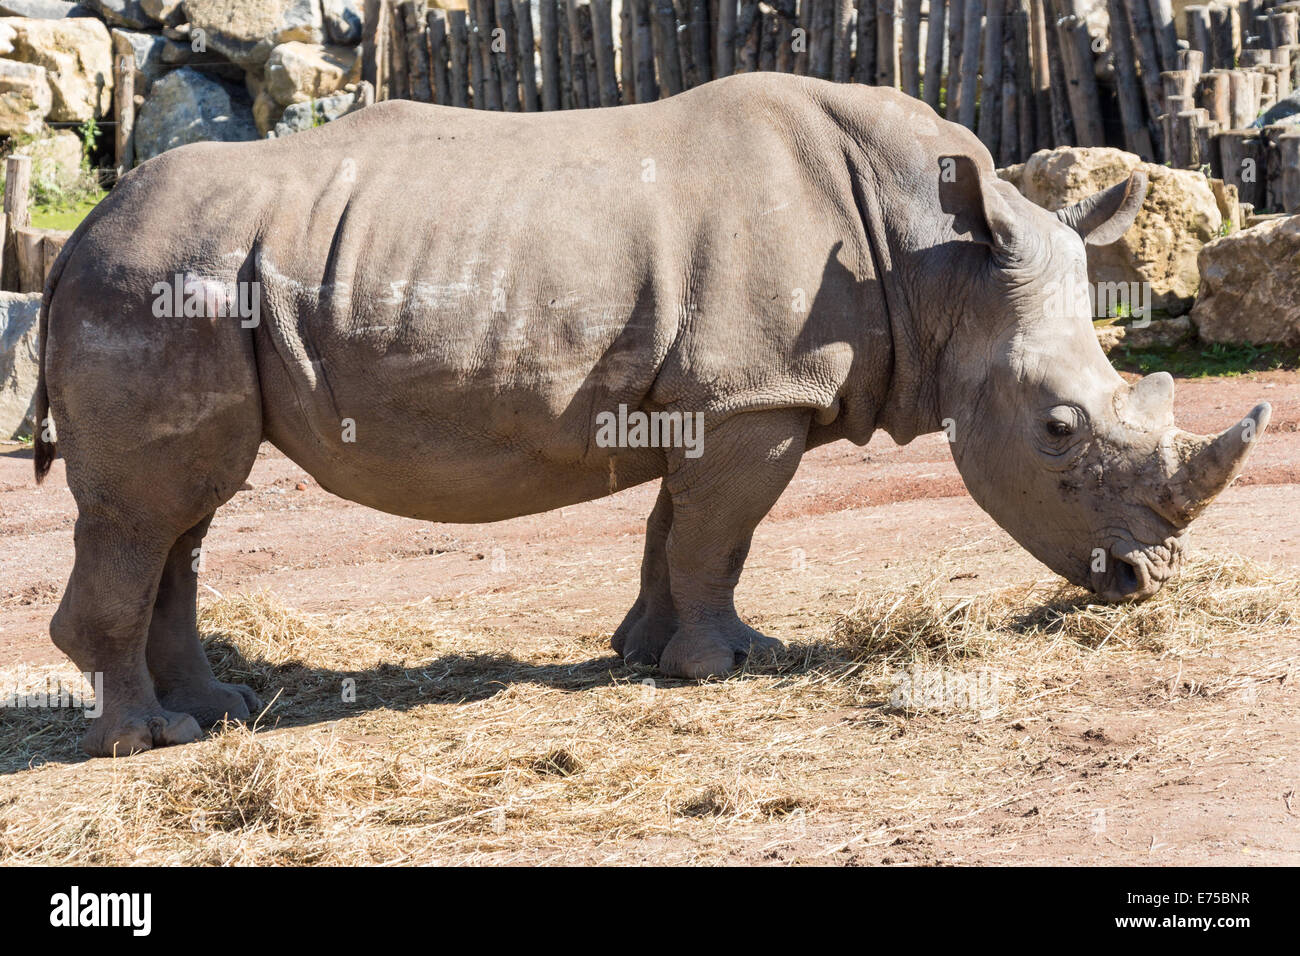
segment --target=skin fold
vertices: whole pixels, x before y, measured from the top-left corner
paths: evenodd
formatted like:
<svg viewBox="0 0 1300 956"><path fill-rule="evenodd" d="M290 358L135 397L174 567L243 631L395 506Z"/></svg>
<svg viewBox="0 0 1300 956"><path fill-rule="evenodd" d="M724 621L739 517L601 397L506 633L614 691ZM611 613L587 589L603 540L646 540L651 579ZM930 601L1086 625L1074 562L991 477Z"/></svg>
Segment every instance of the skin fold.
<svg viewBox="0 0 1300 956"><path fill-rule="evenodd" d="M733 76L651 105L537 114L487 113L391 100L295 137L247 144L198 144L171 151L131 171L75 232L50 274L42 319L39 418L52 417L78 511L75 565L50 635L82 670L104 673L105 708L83 742L89 754L127 753L194 739L220 718L247 719L261 704L248 688L218 682L203 655L195 622L196 556L213 513L242 486L263 439L273 443L334 494L395 514L439 522L488 522L552 509L661 479L647 531L639 597L612 637L623 657L681 678L720 675L779 643L743 623L732 600L756 527L793 477L804 450L843 438L864 445L878 429L900 442L944 429L972 496L1049 568L1111 600L1146 597L1178 569L1186 525L1236 473L1268 416L1266 405L1216 439L1182 434L1171 423L1172 379L1160 372L1131 387L1112 370L1095 340L1086 303L1061 300L1063 276L1087 284L1084 241L1114 241L1132 223L1147 188L1141 175L1057 215L1035 207L995 176L990 155L970 132L897 92L771 73ZM702 416L702 445L602 441L597 418L619 410ZM257 315L159 314L159 285L179 276L182 287L256 289ZM55 447L42 436L36 448L38 478L48 469Z"/></svg>

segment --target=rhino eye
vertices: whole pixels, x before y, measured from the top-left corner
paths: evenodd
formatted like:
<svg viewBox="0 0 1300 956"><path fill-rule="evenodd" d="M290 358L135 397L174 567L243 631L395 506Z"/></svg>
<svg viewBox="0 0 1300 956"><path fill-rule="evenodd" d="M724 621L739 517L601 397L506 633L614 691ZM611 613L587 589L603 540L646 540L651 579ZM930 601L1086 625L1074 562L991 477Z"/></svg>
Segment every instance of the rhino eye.
<svg viewBox="0 0 1300 956"><path fill-rule="evenodd" d="M1072 434L1074 430L1072 425L1063 421L1051 420L1046 423L1047 432L1053 437L1058 438L1065 438Z"/></svg>
<svg viewBox="0 0 1300 956"><path fill-rule="evenodd" d="M1075 408L1064 404L1051 409L1048 414L1044 426L1049 437L1058 440L1067 438L1074 434L1079 427L1080 417Z"/></svg>

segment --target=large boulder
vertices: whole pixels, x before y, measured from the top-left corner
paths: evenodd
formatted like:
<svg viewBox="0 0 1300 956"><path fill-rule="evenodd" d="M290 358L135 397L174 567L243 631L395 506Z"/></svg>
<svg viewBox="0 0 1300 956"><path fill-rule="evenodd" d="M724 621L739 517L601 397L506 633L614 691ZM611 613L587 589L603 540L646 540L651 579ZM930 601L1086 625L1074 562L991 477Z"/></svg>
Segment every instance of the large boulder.
<svg viewBox="0 0 1300 956"><path fill-rule="evenodd" d="M40 19L0 17L0 55L9 59L45 67L52 95L52 105L47 117L56 122L79 122L107 115L111 110L113 77L111 40L108 28L95 18Z"/></svg>
<svg viewBox="0 0 1300 956"><path fill-rule="evenodd" d="M132 29L142 29L154 26L154 21L147 13L139 0L81 0L82 4L88 7L109 24Z"/></svg>
<svg viewBox="0 0 1300 956"><path fill-rule="evenodd" d="M120 29L113 29L112 35L116 52L120 54L132 55L135 65L135 72L133 80L134 95L147 95L153 83L169 69L163 58L164 47L170 42L158 34Z"/></svg>
<svg viewBox="0 0 1300 956"><path fill-rule="evenodd" d="M0 136L24 136L37 134L44 125L44 118L50 111L52 104L52 94L45 69L41 66L4 59L0 59Z"/></svg>
<svg viewBox="0 0 1300 956"><path fill-rule="evenodd" d="M363 27L363 3L359 0L321 0L322 11L325 30L328 42L335 45L355 46L361 42Z"/></svg>
<svg viewBox="0 0 1300 956"><path fill-rule="evenodd" d="M184 21L184 14L182 8L182 0L140 0L140 5L148 16L159 23L171 26L175 26Z"/></svg>
<svg viewBox="0 0 1300 956"><path fill-rule="evenodd" d="M91 10L82 5L64 0L3 0L0 4L0 16L11 16L44 19L59 19L72 16L88 16L93 15Z"/></svg>
<svg viewBox="0 0 1300 956"><path fill-rule="evenodd" d="M279 122L274 127L277 138L316 127L337 119L359 108L358 95L353 92L341 92L334 95L291 105L284 109Z"/></svg>
<svg viewBox="0 0 1300 956"><path fill-rule="evenodd" d="M172 148L200 141L251 141L259 138L246 92L210 78L189 67L182 67L166 75L156 82L139 112L135 130L135 149L138 160L142 162Z"/></svg>
<svg viewBox="0 0 1300 956"><path fill-rule="evenodd" d="M191 36L198 36L205 44L245 69L261 69L275 46L292 41L319 44L325 39L319 0L183 0L182 8L190 27Z"/></svg>
<svg viewBox="0 0 1300 956"><path fill-rule="evenodd" d="M1113 148L1062 147L1035 152L1024 164L1006 175L1030 201L1054 211L1128 178L1131 171L1141 166L1150 180L1150 190L1135 223L1119 241L1103 247L1088 247L1089 276L1092 282L1148 283L1152 308L1179 316L1192 306L1200 280L1196 257L1204 245L1219 236L1223 218L1208 180L1200 172L1174 169L1143 162L1138 156Z"/></svg>
<svg viewBox="0 0 1300 956"><path fill-rule="evenodd" d="M1267 221L1209 243L1200 252L1201 292L1190 317L1204 341L1300 346L1300 214Z"/></svg>
<svg viewBox="0 0 1300 956"><path fill-rule="evenodd" d="M359 77L360 62L355 49L347 47L313 45L294 41L277 46L272 51L265 65L266 91L283 106L318 99L336 92L349 82L355 82Z"/></svg>
<svg viewBox="0 0 1300 956"><path fill-rule="evenodd" d="M0 438L9 439L34 432L34 397L39 369L38 330L42 293L0 292Z"/></svg>

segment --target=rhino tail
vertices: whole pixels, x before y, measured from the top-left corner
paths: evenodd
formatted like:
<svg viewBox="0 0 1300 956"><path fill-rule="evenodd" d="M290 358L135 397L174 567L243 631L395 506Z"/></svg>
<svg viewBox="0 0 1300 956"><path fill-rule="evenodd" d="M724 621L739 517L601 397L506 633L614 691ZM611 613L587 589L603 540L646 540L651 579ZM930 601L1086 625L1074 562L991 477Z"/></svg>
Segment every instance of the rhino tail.
<svg viewBox="0 0 1300 956"><path fill-rule="evenodd" d="M67 241L52 265L44 285L38 325L38 377L34 399L35 425L33 438L35 478L38 485L45 479L57 454L57 447L54 437L46 378L45 360L49 323L49 313L55 288L79 233L79 228Z"/></svg>

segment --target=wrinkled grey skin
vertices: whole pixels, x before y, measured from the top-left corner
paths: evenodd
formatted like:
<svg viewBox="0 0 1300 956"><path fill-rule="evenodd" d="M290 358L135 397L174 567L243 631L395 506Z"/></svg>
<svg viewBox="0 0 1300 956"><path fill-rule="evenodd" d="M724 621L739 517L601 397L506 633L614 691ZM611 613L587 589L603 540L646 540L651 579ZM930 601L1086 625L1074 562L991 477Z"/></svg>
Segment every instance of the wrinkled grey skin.
<svg viewBox="0 0 1300 956"><path fill-rule="evenodd" d="M254 714L260 705L250 689L216 682L196 635L194 556L214 511L240 488L266 438L336 494L393 513L442 522L483 522L543 511L663 478L647 531L640 595L612 639L625 658L682 678L725 674L752 652L779 646L740 621L732 600L755 527L787 486L805 449L843 438L862 444L879 428L901 443L948 426L957 463L975 499L1047 566L1111 599L1148 596L1178 567L1182 529L1239 468L1247 447L1237 427L1214 443L1172 430L1169 377L1157 374L1131 389L1112 370L1093 337L1086 308L1052 309L1048 287L1067 273L1086 281L1083 234L1111 242L1130 225L1146 189L1141 177L1052 216L995 178L989 154L970 133L896 92L768 73L730 77L654 105L545 114L489 114L392 101L283 141L185 146L147 163L126 177L79 229L52 270L43 319L43 383L78 510L75 566L50 634L82 670L104 672L105 710L83 743L90 754L124 753L198 738L201 724ZM262 283L261 323L251 330L230 317L154 318L152 288L176 273ZM628 407L705 413L704 452L599 447L596 415ZM37 443L37 476L48 469L53 447Z"/></svg>

